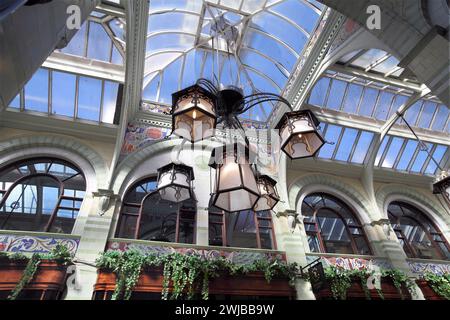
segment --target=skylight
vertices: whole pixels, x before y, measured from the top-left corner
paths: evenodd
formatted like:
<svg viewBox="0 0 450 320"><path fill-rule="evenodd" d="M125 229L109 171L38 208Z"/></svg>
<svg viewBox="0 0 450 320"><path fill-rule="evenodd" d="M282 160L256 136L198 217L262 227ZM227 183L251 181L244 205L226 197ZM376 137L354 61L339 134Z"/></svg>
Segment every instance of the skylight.
<svg viewBox="0 0 450 320"><path fill-rule="evenodd" d="M393 169L410 173L433 175L438 174L438 169L437 165L428 154L418 141L396 136L387 135L383 140L375 160L375 166L382 168ZM442 166L448 146L430 143L425 143L425 144L433 158Z"/></svg>
<svg viewBox="0 0 450 320"><path fill-rule="evenodd" d="M308 103L322 108L335 110L350 114L354 114L375 119L384 121L390 118L398 109L402 104L406 103L413 92L387 85L346 76L347 75L331 72L327 72L315 85L311 92ZM433 98L426 98L420 100L410 107L405 114L405 118L411 126L442 132L450 133L450 110L443 104ZM401 119L397 124L402 124Z"/></svg>
<svg viewBox="0 0 450 320"><path fill-rule="evenodd" d="M44 68L40 68L12 102L10 107L21 110L30 111L79 119L92 121L100 123L114 123L117 101L119 87L119 83L53 70Z"/></svg>
<svg viewBox="0 0 450 320"><path fill-rule="evenodd" d="M66 47L58 51L67 54L83 57L89 59L97 60L114 64L123 65L125 57L125 23L124 19L105 14L97 11L94 11Z"/></svg>
<svg viewBox="0 0 450 320"><path fill-rule="evenodd" d="M320 18L322 6L315 1L298 0L258 1L253 0L229 1L171 1L155 0L150 2L143 90L143 100L150 103L171 104L171 93L193 84L197 79L203 77L212 80L214 74L223 85L235 85L243 87L246 94L260 91L281 94L292 72ZM265 103L248 111L242 118L265 122L269 118L274 107L271 103ZM213 20L220 21L221 30L214 30ZM212 47L220 49L218 54L213 54ZM212 37L217 40L211 42Z"/></svg>
<svg viewBox="0 0 450 320"><path fill-rule="evenodd" d="M331 142L324 145L318 154L318 158L331 160L335 160L357 164L363 164L366 159L368 151L373 141L374 133L362 130L352 128L348 128L332 124L322 124L323 128L323 135L326 141Z"/></svg>

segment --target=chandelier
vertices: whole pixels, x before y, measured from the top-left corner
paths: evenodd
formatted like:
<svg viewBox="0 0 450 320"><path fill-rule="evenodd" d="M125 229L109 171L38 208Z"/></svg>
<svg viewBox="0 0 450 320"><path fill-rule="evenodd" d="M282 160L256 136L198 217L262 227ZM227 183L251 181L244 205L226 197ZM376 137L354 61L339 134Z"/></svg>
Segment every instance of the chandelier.
<svg viewBox="0 0 450 320"><path fill-rule="evenodd" d="M244 138L244 143L234 143L214 149L211 155L210 166L217 171L211 201L214 206L227 212L249 210L260 211L273 209L280 199L275 186L277 182L266 175L261 175L250 162L250 146L243 127L238 116L259 104L266 102L275 102L285 104L292 111L283 115L277 127L281 141L282 151L287 154L290 159L297 159L311 157L315 155L325 142L321 134L318 130L319 122L313 113L308 110L293 111L289 102L284 98L276 94L260 92L245 96L241 88L234 86L216 86L211 80L200 78L196 84L180 91L176 92L172 95L172 133L192 143L213 137L217 125L222 123L225 128L238 130Z"/></svg>
<svg viewBox="0 0 450 320"><path fill-rule="evenodd" d="M234 141L212 151L209 166L215 170L215 176L214 189L211 195L210 204L226 212L233 212L247 210L261 211L266 210L272 210L280 200L276 187L276 181L266 175L261 175L251 161L250 146L243 127L238 117L256 106L267 102L283 104L292 110L283 116L277 127L281 140L282 150L290 159L297 159L311 157L315 155L325 142L318 130L319 122L313 113L308 110L294 111L289 102L281 96L274 93L260 92L254 87L251 94L244 96L242 87L231 85L222 85L219 71L217 77L214 71L214 60L212 61L212 81L205 78L198 79L195 84L172 94L172 108L170 113L172 117L172 134L192 143L214 137L217 125L222 124L225 129L233 129L238 130L243 139L243 143ZM229 55L237 55L235 44L240 31L233 27L232 23L221 15L213 18L211 29L211 41L212 57L217 56L217 70L220 70L219 57L225 52ZM238 73L238 83L240 83L240 78Z"/></svg>

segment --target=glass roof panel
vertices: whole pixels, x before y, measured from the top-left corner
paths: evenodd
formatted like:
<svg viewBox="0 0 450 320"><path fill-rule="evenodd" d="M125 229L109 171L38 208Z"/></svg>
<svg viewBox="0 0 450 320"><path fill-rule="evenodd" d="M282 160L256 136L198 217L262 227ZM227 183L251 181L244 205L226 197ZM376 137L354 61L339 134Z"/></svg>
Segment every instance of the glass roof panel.
<svg viewBox="0 0 450 320"><path fill-rule="evenodd" d="M436 163L429 157L428 153L425 149L420 147L418 141L416 140L387 135L383 140L376 157L375 166L411 173L431 175L436 174L438 169ZM435 144L426 142L424 144L435 160L442 165L448 146Z"/></svg>
<svg viewBox="0 0 450 320"><path fill-rule="evenodd" d="M331 71L327 71L316 83L312 89L308 98L308 103L317 107L338 110L348 114L354 114L383 121L387 120L403 105L407 103L413 92L379 83L362 79L344 74ZM450 113L448 107L437 102L435 97L431 96L426 96L409 107L404 116L406 120L411 126L431 130L444 131L448 125L450 118ZM400 118L397 122L398 125L406 125Z"/></svg>
<svg viewBox="0 0 450 320"><path fill-rule="evenodd" d="M333 94L329 94L326 106L330 109L339 110L340 108L341 103L344 96L346 87L347 85L344 81L332 79L331 87L330 89Z"/></svg>
<svg viewBox="0 0 450 320"><path fill-rule="evenodd" d="M337 160L343 161L347 161L349 157L356 139L357 137L358 131L357 129L349 128L345 128L344 135L343 133L342 139L338 148L337 151L335 158Z"/></svg>
<svg viewBox="0 0 450 320"><path fill-rule="evenodd" d="M393 137L390 143L389 148L384 159L382 163L382 167L388 168L392 168L396 160L404 141L404 139L399 137Z"/></svg>
<svg viewBox="0 0 450 320"><path fill-rule="evenodd" d="M20 108L26 111L33 111L49 115L63 116L78 119L86 120L98 123L114 123L114 116L116 111L116 107L119 88L119 84L115 82L44 68L39 68L28 83L14 101L13 107ZM23 97L24 105L20 106L21 97Z"/></svg>
<svg viewBox="0 0 450 320"><path fill-rule="evenodd" d="M332 124L326 124L325 122L323 131L325 139L328 142L321 149L318 155L319 158L359 164L363 163L367 155L368 150L372 143L374 135L373 133L352 128L347 128Z"/></svg>
<svg viewBox="0 0 450 320"><path fill-rule="evenodd" d="M365 131L362 131L356 146L352 157L351 162L360 164L364 163L368 150L372 143L374 135L374 133Z"/></svg>
<svg viewBox="0 0 450 320"><path fill-rule="evenodd" d="M439 145L437 145L433 153L432 154L433 157L439 164L442 168L442 161L448 148L447 146ZM433 175L437 173L438 169L437 163L431 160L428 165L425 171L425 174L428 174Z"/></svg>
<svg viewBox="0 0 450 320"><path fill-rule="evenodd" d="M341 133L342 129L342 127L330 124L327 124L324 129L325 135L324 137L326 141L333 142L336 137L339 137ZM334 151L336 147L336 144L325 144L321 149L318 155L319 158L331 159L333 155Z"/></svg>
<svg viewBox="0 0 450 320"><path fill-rule="evenodd" d="M143 98L145 102L170 103L169 94L173 88L166 79L177 79L181 87L194 83L198 78L203 77L212 80L219 77L223 85L231 84L241 86L246 94L265 91L281 94L311 34L317 26L321 13L320 6L315 1L297 0L258 1L252 0L234 1L219 1L155 0L150 2L148 36L144 74ZM242 115L250 120L266 122L275 107L271 104L264 104ZM172 68L170 76L166 77L167 68ZM180 67L173 67L174 60ZM211 54L213 47L215 54Z"/></svg>
<svg viewBox="0 0 450 320"><path fill-rule="evenodd" d="M76 33L67 46L59 50L54 51L62 53L115 64L122 65L125 57L125 19L114 17L101 12L93 11L88 19L82 26L80 30Z"/></svg>

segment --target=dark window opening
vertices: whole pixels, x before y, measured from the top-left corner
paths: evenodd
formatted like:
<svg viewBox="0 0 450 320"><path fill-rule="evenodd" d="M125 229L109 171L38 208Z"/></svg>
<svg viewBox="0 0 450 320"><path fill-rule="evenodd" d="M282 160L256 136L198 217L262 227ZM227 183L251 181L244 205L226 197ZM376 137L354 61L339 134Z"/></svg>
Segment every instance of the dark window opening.
<svg viewBox="0 0 450 320"><path fill-rule="evenodd" d="M364 231L359 221L349 207L341 201L330 195L322 193L316 193L310 195L305 198L302 204L302 214L305 218L304 223L308 241L311 252L337 253L346 254L355 254L368 255L372 254Z"/></svg>
<svg viewBox="0 0 450 320"><path fill-rule="evenodd" d="M118 226L116 236L120 238L136 239L156 241L186 243L195 243L196 200L190 199L178 204L161 199L159 193L155 191L157 187L156 178L150 178L136 184L125 194Z"/></svg>
<svg viewBox="0 0 450 320"><path fill-rule="evenodd" d="M415 207L402 202L392 202L388 208L388 214L392 227L406 254L410 258L433 259L439 259L450 260L450 247L440 231L434 223L422 212Z"/></svg>
<svg viewBox="0 0 450 320"><path fill-rule="evenodd" d="M252 248L269 249L276 249L276 245L273 228L273 225L270 211L253 212L248 210L239 212L225 213L217 209L210 209L209 216L209 245L218 246Z"/></svg>
<svg viewBox="0 0 450 320"><path fill-rule="evenodd" d="M34 159L18 162L6 167L0 171L0 229L60 233L71 233L85 194L86 186L85 178L80 170L70 163L56 159L42 158L44 159Z"/></svg>

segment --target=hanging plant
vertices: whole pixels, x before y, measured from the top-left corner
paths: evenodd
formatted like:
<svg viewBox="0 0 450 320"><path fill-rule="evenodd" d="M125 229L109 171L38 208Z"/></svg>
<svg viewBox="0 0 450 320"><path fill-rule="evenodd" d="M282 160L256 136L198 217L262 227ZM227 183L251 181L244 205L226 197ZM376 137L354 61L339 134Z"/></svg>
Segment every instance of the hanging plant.
<svg viewBox="0 0 450 320"><path fill-rule="evenodd" d="M346 300L347 295L347 291L350 287L352 281L349 272L343 268L334 266L329 267L324 269L325 274L325 278L329 281L332 294L334 299Z"/></svg>
<svg viewBox="0 0 450 320"><path fill-rule="evenodd" d="M15 262L24 261L28 261L20 280L7 298L9 300L16 300L24 288L31 282L35 275L42 260L50 260L55 262L61 265L69 265L72 261L73 257L68 248L63 245L57 244L48 254L41 254L37 253L33 254L30 259L23 254L19 253L15 253L11 255L2 255L2 258L7 258L11 261Z"/></svg>
<svg viewBox="0 0 450 320"><path fill-rule="evenodd" d="M430 286L436 294L448 300L450 300L450 273L446 273L442 275L438 275L430 272L428 272L423 275L423 279L427 281Z"/></svg>
<svg viewBox="0 0 450 320"><path fill-rule="evenodd" d="M281 276L289 279L292 285L295 281L298 271L297 264L291 264L275 259L262 259L249 264L235 264L222 257L211 259L195 254L187 254L173 253L161 255L154 254L144 255L137 251L130 250L125 252L109 251L102 253L96 261L97 268L110 271L116 273L116 287L111 299L130 299L132 291L144 269L151 267L163 267L162 299L193 299L199 292L202 299L207 300L209 296L209 281L223 274L236 275L259 271L263 272L266 280L270 282L274 277Z"/></svg>
<svg viewBox="0 0 450 320"><path fill-rule="evenodd" d="M392 281L397 290L400 295L402 300L406 298L403 293L402 286L404 285L411 294L415 294L415 285L414 283L406 274L399 270L395 269L390 269L386 270L382 270L381 273L382 277L389 277Z"/></svg>

